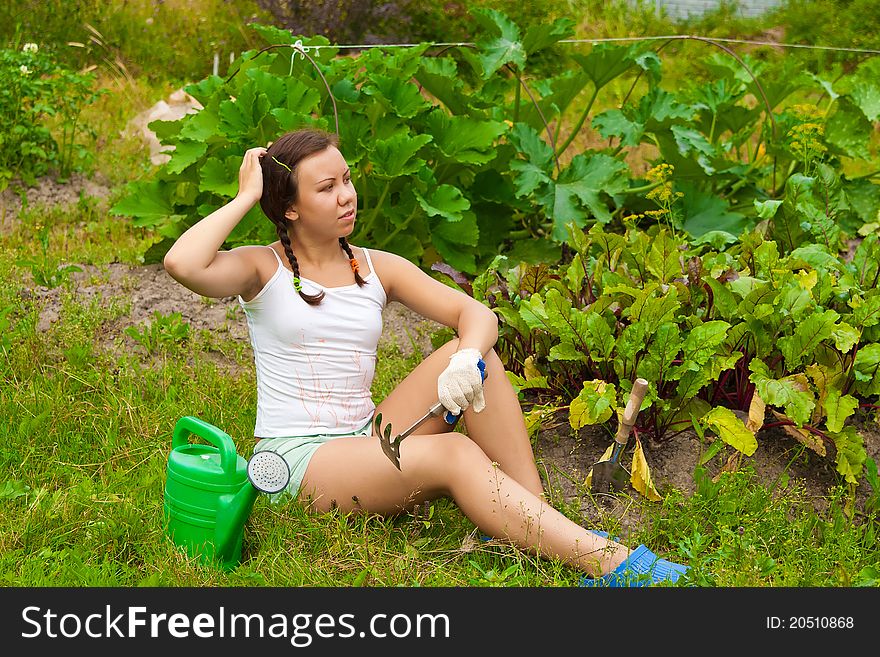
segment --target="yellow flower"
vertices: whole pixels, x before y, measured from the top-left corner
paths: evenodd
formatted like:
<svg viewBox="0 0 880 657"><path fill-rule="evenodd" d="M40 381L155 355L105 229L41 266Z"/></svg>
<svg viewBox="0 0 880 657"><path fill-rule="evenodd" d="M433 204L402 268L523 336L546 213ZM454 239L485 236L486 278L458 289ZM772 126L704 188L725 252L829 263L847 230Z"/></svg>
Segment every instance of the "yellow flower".
<svg viewBox="0 0 880 657"><path fill-rule="evenodd" d="M674 173L674 166L667 163L660 163L649 170L646 174L646 179L650 182L664 182Z"/></svg>

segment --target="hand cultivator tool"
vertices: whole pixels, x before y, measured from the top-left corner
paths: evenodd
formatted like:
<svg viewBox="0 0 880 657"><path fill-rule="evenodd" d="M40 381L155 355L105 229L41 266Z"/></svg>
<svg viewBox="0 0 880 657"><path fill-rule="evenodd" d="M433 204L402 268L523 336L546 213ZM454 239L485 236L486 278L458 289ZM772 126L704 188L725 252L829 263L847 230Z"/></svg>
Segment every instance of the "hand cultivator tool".
<svg viewBox="0 0 880 657"><path fill-rule="evenodd" d="M452 427L461 416L448 411L439 401L430 407L426 414L420 418L408 428L400 434L391 439L392 428L390 424L385 425L384 430L381 425L382 416L379 412L374 419L374 427L384 453L400 471L400 443L430 418L442 415L445 421ZM478 365L483 381L487 378L484 361L480 359Z"/></svg>
<svg viewBox="0 0 880 657"><path fill-rule="evenodd" d="M639 378L635 382L615 436L615 443L610 459L596 462L592 467L591 489L595 492L606 492L610 490L622 490L630 480L630 473L620 464L619 459L621 453L625 447L639 412L641 404L647 391L648 383L645 379Z"/></svg>

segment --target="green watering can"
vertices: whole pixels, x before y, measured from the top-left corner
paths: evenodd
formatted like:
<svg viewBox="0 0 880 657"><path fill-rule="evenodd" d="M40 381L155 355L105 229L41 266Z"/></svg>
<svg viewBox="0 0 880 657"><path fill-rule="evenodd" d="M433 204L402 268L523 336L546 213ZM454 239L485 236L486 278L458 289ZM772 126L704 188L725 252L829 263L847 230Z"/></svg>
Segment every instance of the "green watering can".
<svg viewBox="0 0 880 657"><path fill-rule="evenodd" d="M279 454L267 451L257 452L248 461L236 453L233 439L217 427L191 416L179 419L173 431L171 452L168 459L163 509L166 533L176 545L183 546L191 557L199 557L203 562L218 563L223 569L232 569L240 563L244 526L259 492L278 493L287 486L290 476L288 465ZM191 434L207 440L211 445L188 442Z"/></svg>

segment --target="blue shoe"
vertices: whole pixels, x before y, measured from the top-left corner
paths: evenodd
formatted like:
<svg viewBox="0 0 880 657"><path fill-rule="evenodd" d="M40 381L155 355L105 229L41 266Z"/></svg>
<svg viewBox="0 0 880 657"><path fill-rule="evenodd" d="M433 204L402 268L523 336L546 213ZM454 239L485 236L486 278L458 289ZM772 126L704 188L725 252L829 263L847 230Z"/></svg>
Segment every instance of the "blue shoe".
<svg viewBox="0 0 880 657"><path fill-rule="evenodd" d="M588 531L601 537L604 538L608 539L609 537L609 533L602 530L588 530ZM619 542L619 537L614 537L610 540L613 540L617 542Z"/></svg>
<svg viewBox="0 0 880 657"><path fill-rule="evenodd" d="M589 587L643 587L665 582L674 583L690 569L686 566L674 563L659 557L644 545L639 545L622 564L610 573L597 578L585 577L580 581L580 586ZM600 535L605 533L596 531Z"/></svg>

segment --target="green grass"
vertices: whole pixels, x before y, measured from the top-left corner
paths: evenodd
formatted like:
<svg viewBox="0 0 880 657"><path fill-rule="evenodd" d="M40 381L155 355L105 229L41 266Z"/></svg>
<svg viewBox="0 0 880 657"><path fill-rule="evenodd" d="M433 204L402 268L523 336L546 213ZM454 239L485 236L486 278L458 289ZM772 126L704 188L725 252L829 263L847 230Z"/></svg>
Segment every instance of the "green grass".
<svg viewBox="0 0 880 657"><path fill-rule="evenodd" d="M307 515L297 504L273 505L259 498L245 531L242 564L229 573L188 558L166 538L162 525L163 488L173 426L182 415L195 415L233 435L241 455L251 453L255 408L254 378L249 348L217 332L176 330L172 318L164 318L152 334L142 325L140 341L117 330L132 310L125 286L118 297L89 299L79 293L70 275L58 275L53 292L32 283L36 274L51 275L65 264L94 265L100 273L110 263L138 264L142 253L158 237L106 212L126 182L148 176L152 169L144 147L136 138L120 136L128 119L177 87L180 76L148 71L141 78L120 67L103 70L100 83L111 91L85 112L84 120L102 129L88 145L95 153L93 170L114 186L110 199L83 198L69 207L27 207L12 228L0 237L0 426L0 585L155 586L341 585L348 586L571 586L581 576L565 565L532 557L499 543L474 540L474 527L449 500L439 500L420 512L390 519L373 516ZM795 486L768 491L747 467L713 482L697 471L697 492L689 498L670 490L660 504L637 498L628 503L646 522L628 538L692 566L696 584L703 586L880 586L879 518L846 515L847 492L833 490L825 512L817 514ZM382 350L372 392L378 402L420 361L392 346ZM40 312L49 294L59 294L60 318L46 331L38 330ZM583 521L582 511L549 490L549 501L572 519ZM175 52L181 70L197 68L202 52ZM134 23L129 19L104 32L125 35ZM614 101L626 91L626 85L607 89ZM238 363L238 368L220 367L216 361ZM597 35L589 25L583 26L584 34ZM37 264L17 265L24 258Z"/></svg>
<svg viewBox="0 0 880 657"><path fill-rule="evenodd" d="M234 436L240 454L250 454L255 408L254 380L248 347L208 331L175 332L168 327L153 340L139 343L112 329L132 311L124 289L115 298L85 298L70 278L57 288L62 310L48 331L36 330L46 294L21 292L32 287L29 268L16 266L12 254L37 253L34 220L39 215L50 229L48 261L103 265L117 260L135 265L145 235L125 223L96 213L93 201L83 200L66 209L44 212L31 207L4 240L0 269L0 310L9 326L4 330L0 411L7 420L0 427L0 583L5 585L134 586L355 585L380 586L565 586L576 584L579 574L564 565L526 555L504 545L473 540L474 527L448 499L400 517L308 515L296 504L273 505L259 498L245 531L242 565L229 573L188 558L166 538L162 525L163 488L172 430L179 417L193 414ZM630 538L693 566L696 584L708 586L870 586L878 584L877 518L849 518L843 512L847 496L843 490L832 493L827 512L817 515L794 486L770 494L746 469L713 482L699 473L697 493L688 499L672 490L659 505L636 498L631 502L647 520ZM381 352L373 392L379 401L419 362L421 354L406 356L393 344ZM583 520L578 507L564 504L551 490L551 502L575 520ZM242 366L231 371L214 363L217 354Z"/></svg>

